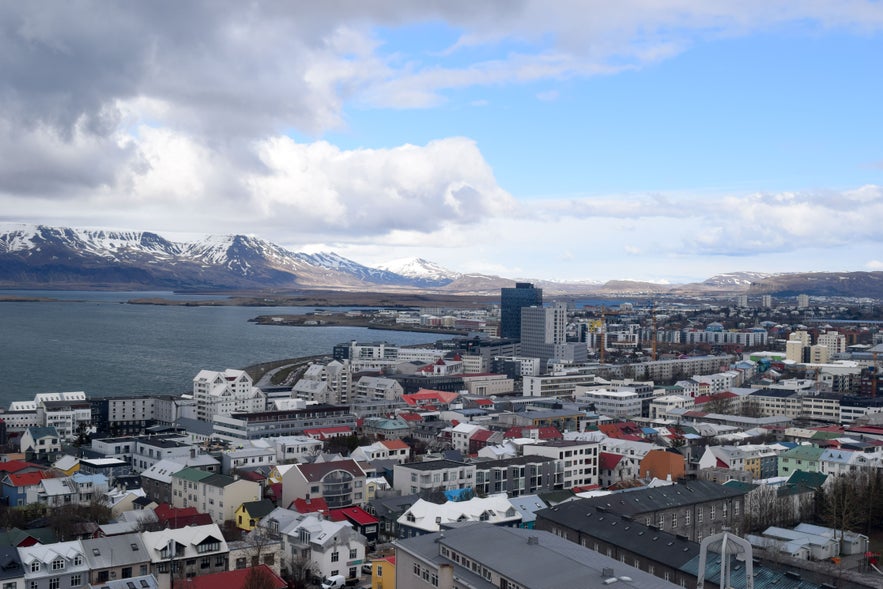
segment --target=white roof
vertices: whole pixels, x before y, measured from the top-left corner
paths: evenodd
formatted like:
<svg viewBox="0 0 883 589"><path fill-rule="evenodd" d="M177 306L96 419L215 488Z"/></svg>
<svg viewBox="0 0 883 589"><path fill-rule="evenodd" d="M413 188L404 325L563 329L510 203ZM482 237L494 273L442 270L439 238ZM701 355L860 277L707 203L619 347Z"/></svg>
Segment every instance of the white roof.
<svg viewBox="0 0 883 589"><path fill-rule="evenodd" d="M398 519L399 524L434 532L440 530L440 524L468 521L487 521L492 524L510 521L516 521L521 518L519 512L513 507L505 493L501 493L482 498L474 498L467 501L449 502L440 505L420 499Z"/></svg>

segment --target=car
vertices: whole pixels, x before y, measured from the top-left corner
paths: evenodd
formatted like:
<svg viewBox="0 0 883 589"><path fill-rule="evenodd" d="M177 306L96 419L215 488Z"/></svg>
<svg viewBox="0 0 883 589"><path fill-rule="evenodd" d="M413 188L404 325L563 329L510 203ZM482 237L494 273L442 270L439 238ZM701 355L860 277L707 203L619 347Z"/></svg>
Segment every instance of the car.
<svg viewBox="0 0 883 589"><path fill-rule="evenodd" d="M371 562L367 562L362 564L361 569L363 574L370 575L372 574L372 564Z"/></svg>

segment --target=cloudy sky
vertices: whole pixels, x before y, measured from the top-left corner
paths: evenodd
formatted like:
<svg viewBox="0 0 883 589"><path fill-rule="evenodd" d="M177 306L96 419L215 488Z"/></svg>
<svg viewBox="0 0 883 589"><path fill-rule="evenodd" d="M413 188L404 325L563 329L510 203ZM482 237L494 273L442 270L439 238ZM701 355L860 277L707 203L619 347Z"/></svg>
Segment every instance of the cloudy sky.
<svg viewBox="0 0 883 589"><path fill-rule="evenodd" d="M869 0L708 2L699 0L565 1L491 0L266 2L229 1L80 2L0 2L0 221L154 231L176 240L209 234L248 233L301 252L332 251L368 265L418 255L460 271L557 280L637 279L682 282L731 271L883 270L883 3Z"/></svg>

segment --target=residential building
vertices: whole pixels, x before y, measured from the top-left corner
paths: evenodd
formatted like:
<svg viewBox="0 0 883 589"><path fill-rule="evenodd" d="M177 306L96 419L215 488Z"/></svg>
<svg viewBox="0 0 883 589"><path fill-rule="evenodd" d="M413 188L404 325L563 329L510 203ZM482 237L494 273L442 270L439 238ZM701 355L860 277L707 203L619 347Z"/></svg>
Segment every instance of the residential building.
<svg viewBox="0 0 883 589"><path fill-rule="evenodd" d="M70 505L87 505L95 501L99 501L108 490L107 478L103 475L88 475L76 473L70 477L43 479L37 491L37 501L51 508L55 508Z"/></svg>
<svg viewBox="0 0 883 589"><path fill-rule="evenodd" d="M527 445L523 447L523 456L534 455L551 457L556 460L556 475L554 484L556 489L571 489L578 486L598 485L598 457L599 447L596 442L561 440L559 441L549 441L539 444Z"/></svg>
<svg viewBox="0 0 883 589"><path fill-rule="evenodd" d="M247 532L254 530L260 524L260 520L275 510L275 505L269 499L262 499L260 500L243 502L236 510L233 521L238 528Z"/></svg>
<svg viewBox="0 0 883 589"><path fill-rule="evenodd" d="M402 387L396 380L383 377L367 376L363 376L356 381L354 396L356 400L372 401L377 400L385 400L392 401L400 398L404 391Z"/></svg>
<svg viewBox="0 0 883 589"><path fill-rule="evenodd" d="M295 464L284 473L282 483L282 506L287 507L296 499L324 499L331 509L363 504L366 499L365 491L366 473L353 458L333 461Z"/></svg>
<svg viewBox="0 0 883 589"><path fill-rule="evenodd" d="M395 556L391 555L378 559L372 560L371 589L396 589L396 575Z"/></svg>
<svg viewBox="0 0 883 589"><path fill-rule="evenodd" d="M92 585L104 584L113 579L129 579L136 576L149 575L151 562L148 552L145 547L140 533L130 533L110 537L94 538L82 540L83 551L89 571L88 576L88 583Z"/></svg>
<svg viewBox="0 0 883 589"><path fill-rule="evenodd" d="M85 587L89 579L89 566L85 559L82 543L77 540L44 545L40 544L18 548L19 557L24 570L24 587L31 589L52 589Z"/></svg>
<svg viewBox="0 0 883 589"><path fill-rule="evenodd" d="M403 494L414 494L426 491L443 490L452 490L464 488L473 488L475 481L476 465L443 459L393 465L393 488Z"/></svg>
<svg viewBox="0 0 883 589"><path fill-rule="evenodd" d="M231 449L223 451L220 456L221 460L221 472L224 474L236 474L240 469L275 465L277 460L277 453L275 448L267 447L258 447L250 446L250 447Z"/></svg>
<svg viewBox="0 0 883 589"><path fill-rule="evenodd" d="M820 472L820 459L825 450L816 446L806 445L800 445L779 454L778 459L778 476L788 477L796 471L811 472Z"/></svg>
<svg viewBox="0 0 883 589"><path fill-rule="evenodd" d="M311 363L302 376L294 386L292 390L292 396L312 402L337 405L350 403L352 399L352 390L351 369L349 360L332 360L328 362L317 362Z"/></svg>
<svg viewBox="0 0 883 589"><path fill-rule="evenodd" d="M55 427L29 427L25 431L20 440L20 451L36 460L46 461L50 462L55 460L61 451L61 438Z"/></svg>
<svg viewBox="0 0 883 589"><path fill-rule="evenodd" d="M24 571L17 548L13 546L0 547L0 583L4 589L25 589L24 580Z"/></svg>
<svg viewBox="0 0 883 589"><path fill-rule="evenodd" d="M263 411L266 407L266 395L258 388L253 386L253 380L244 370L227 369L221 372L202 370L193 378L193 397L196 402L197 408L196 415L199 420L211 422L215 416L224 416L240 412L252 412Z"/></svg>
<svg viewBox="0 0 883 589"><path fill-rule="evenodd" d="M479 461L475 463L475 474L474 491L478 496L500 493L506 493L510 498L554 490L556 471L556 460L552 457L532 455L511 458L498 460Z"/></svg>
<svg viewBox="0 0 883 589"><path fill-rule="evenodd" d="M341 574L348 579L359 579L361 566L365 561L367 539L352 528L348 522L338 522L332 521L319 514L302 515L279 529L283 541L281 566L285 568L298 561L307 561L316 575L326 578ZM275 512L268 517L274 517Z"/></svg>
<svg viewBox="0 0 883 589"><path fill-rule="evenodd" d="M396 588L401 589L428 589L436 587L459 589L478 587L553 589L576 587L584 589L604 589L612 583L611 579L623 580L631 586L659 589L675 589L678 585L664 581L627 564L544 531L496 526L479 522L442 532L418 536L396 542Z"/></svg>
<svg viewBox="0 0 883 589"><path fill-rule="evenodd" d="M447 501L443 505L421 499L416 502L398 518L398 526L402 537L411 537L440 531L452 525L461 525L466 522L486 522L490 524L502 526L517 526L521 520L521 515L509 501L505 492L484 497L476 497L463 501Z"/></svg>
<svg viewBox="0 0 883 589"><path fill-rule="evenodd" d="M174 529L170 528L159 531L142 533L142 540L150 559L151 571L158 581L159 589L172 589L173 578L175 586L179 586L181 581L198 576L227 570L229 549L222 533L217 524L188 526Z"/></svg>
<svg viewBox="0 0 883 589"><path fill-rule="evenodd" d="M522 383L522 394L526 397L563 397L572 398L575 394L578 387L594 385L596 381L596 375L586 368L573 368L564 371L551 374L534 376L524 376Z"/></svg>
<svg viewBox="0 0 883 589"><path fill-rule="evenodd" d="M141 435L145 433L146 428L156 424L156 399L151 396L117 396L112 397L91 397L89 401L91 413L91 425L95 427L97 435L106 436Z"/></svg>
<svg viewBox="0 0 883 589"><path fill-rule="evenodd" d="M194 507L203 513L209 514L214 522L218 524L233 520L236 511L244 502L261 500L261 487L259 483L227 475L210 473L193 468L187 467L171 475L172 483L172 506L177 508Z"/></svg>
<svg viewBox="0 0 883 589"><path fill-rule="evenodd" d="M266 411L246 413L235 413L229 416L217 415L212 419L216 437L233 442L239 442L264 438L304 435L307 430L329 427L345 427L351 432L357 422L347 406L323 405L319 404L302 408L276 411Z"/></svg>
<svg viewBox="0 0 883 589"><path fill-rule="evenodd" d="M695 542L720 531L726 526L733 528L739 523L744 512L744 489L736 489L709 482L696 480L677 484L632 490L572 502L573 508L568 506L568 510L578 510L584 507L583 514L591 507L597 507L624 516L630 516L633 521L648 526L654 526L660 530L685 536ZM553 524L544 521L544 512L538 512L536 528L552 531L551 525L561 526L560 520Z"/></svg>
<svg viewBox="0 0 883 589"><path fill-rule="evenodd" d="M642 402L637 393L619 390L591 389L580 391L578 387L577 391L580 395L581 400L587 400L593 404L597 414L617 418L642 416Z"/></svg>

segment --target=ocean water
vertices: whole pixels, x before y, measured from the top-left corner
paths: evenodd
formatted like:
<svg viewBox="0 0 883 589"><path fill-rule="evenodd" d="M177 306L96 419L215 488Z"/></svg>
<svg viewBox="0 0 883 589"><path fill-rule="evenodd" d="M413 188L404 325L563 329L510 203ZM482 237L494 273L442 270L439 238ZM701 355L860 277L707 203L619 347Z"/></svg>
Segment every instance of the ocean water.
<svg viewBox="0 0 883 589"><path fill-rule="evenodd" d="M125 304L129 299L157 297L182 300L215 299L220 297L152 292L123 293L52 291L0 291L0 295L55 298L58 302L0 302L0 407L7 407L11 401L31 399L39 392L84 391L90 395L180 394L192 390L192 379L201 369L218 370L243 367L262 362L331 352L334 345L352 340L412 344L436 341L435 334L373 330L353 327L308 327L262 326L247 321L259 315L307 313L315 307L186 307Z"/></svg>

